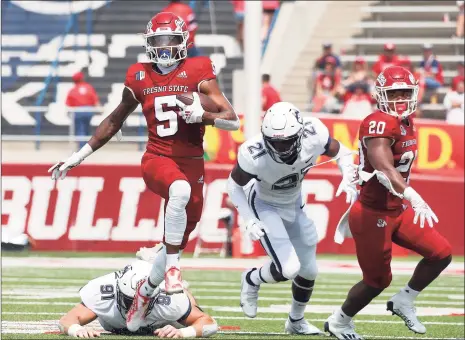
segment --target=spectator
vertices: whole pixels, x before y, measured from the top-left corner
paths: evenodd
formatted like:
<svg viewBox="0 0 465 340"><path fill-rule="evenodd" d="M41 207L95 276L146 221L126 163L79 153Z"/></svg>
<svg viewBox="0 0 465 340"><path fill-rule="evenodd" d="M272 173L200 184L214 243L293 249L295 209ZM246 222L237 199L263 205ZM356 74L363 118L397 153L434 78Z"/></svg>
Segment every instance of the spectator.
<svg viewBox="0 0 465 340"><path fill-rule="evenodd" d="M384 52L378 58L377 62L372 66L373 78L375 78L376 79L379 74L386 68L390 66L398 66L398 61L399 63L398 57L395 52L396 48L396 46L392 43L386 43L384 46Z"/></svg>
<svg viewBox="0 0 465 340"><path fill-rule="evenodd" d="M341 114L345 117L349 117L363 119L373 111L372 104L372 98L368 93L366 83L362 81L352 84L353 89L353 93L348 92L345 97L345 104Z"/></svg>
<svg viewBox="0 0 465 340"><path fill-rule="evenodd" d="M464 1L458 1L456 2L459 9L459 13L458 13L456 25L456 30L455 37L458 38L463 38L464 34L464 28L465 22L464 18L465 14L465 8Z"/></svg>
<svg viewBox="0 0 465 340"><path fill-rule="evenodd" d="M276 103L281 101L281 99L279 93L270 83L270 75L268 74L263 74L262 77L262 110L266 112L272 105Z"/></svg>
<svg viewBox="0 0 465 340"><path fill-rule="evenodd" d="M424 79L425 84L425 88L429 90L435 90L443 85L444 80L442 67L440 63L436 58L433 53L431 44L424 44L423 49L423 60L421 61L419 70L421 75Z"/></svg>
<svg viewBox="0 0 465 340"><path fill-rule="evenodd" d="M324 71L328 60L329 58L334 65L334 59L335 61L335 65L336 69L334 69L338 72L340 72L341 63L339 57L333 53L332 48L332 44L328 42L327 42L323 44L323 53L321 57L316 60L315 65L315 69L320 73ZM318 73L317 76L319 75Z"/></svg>
<svg viewBox="0 0 465 340"><path fill-rule="evenodd" d="M459 82L456 87L456 91L452 90L447 93L444 99L443 103L447 110L446 121L451 124L459 124L464 125L464 89L465 85L464 82Z"/></svg>
<svg viewBox="0 0 465 340"><path fill-rule="evenodd" d="M318 77L316 83L315 95L312 104L312 110L315 112L336 112L339 106L338 99L344 91L341 85L340 75L337 71L337 60L332 57L326 58L324 71Z"/></svg>
<svg viewBox="0 0 465 340"><path fill-rule="evenodd" d="M90 136L90 122L92 117L95 113L95 106L100 106L99 98L93 86L84 81L84 76L82 72L78 72L72 76L75 85L69 92L67 96L66 103L67 106L73 108L79 108L79 112L74 112L73 117L74 115L75 135L78 136ZM84 141L79 141L79 149L87 143Z"/></svg>
<svg viewBox="0 0 465 340"><path fill-rule="evenodd" d="M354 85L358 85L363 84L367 93L370 86L370 79L367 70L366 63L363 57L358 56L352 66L352 70L349 76L343 82L344 87L349 91L353 93L355 89Z"/></svg>
<svg viewBox="0 0 465 340"><path fill-rule="evenodd" d="M262 27L262 42L265 41L268 35L271 23L275 12L279 7L280 5L280 1L272 0L274 1L264 1L266 0L262 1L263 12Z"/></svg>
<svg viewBox="0 0 465 340"><path fill-rule="evenodd" d="M245 0L233 0L230 2L232 2L235 14L236 24L236 38L240 46L242 51L244 46L243 43L243 34L244 18L245 4Z"/></svg>
<svg viewBox="0 0 465 340"><path fill-rule="evenodd" d="M451 83L451 87L453 91L455 91L458 83L460 82L464 82L465 81L464 72L464 61L460 61L457 66L457 69L458 75L453 78Z"/></svg>
<svg viewBox="0 0 465 340"><path fill-rule="evenodd" d="M195 35L198 29L198 25L196 19L194 10L187 4L183 3L179 0L171 0L169 5L165 7L162 11L165 12L170 12L178 16L183 19L187 26L189 33L189 38L187 42L188 49L187 52L189 57L193 57L200 56L201 52L195 45Z"/></svg>

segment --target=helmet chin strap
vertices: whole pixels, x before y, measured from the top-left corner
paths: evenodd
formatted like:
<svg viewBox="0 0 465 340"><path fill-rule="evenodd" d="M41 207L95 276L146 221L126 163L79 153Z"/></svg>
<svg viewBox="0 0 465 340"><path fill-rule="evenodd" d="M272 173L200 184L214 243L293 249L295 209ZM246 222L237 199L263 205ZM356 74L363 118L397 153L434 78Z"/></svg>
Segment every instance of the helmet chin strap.
<svg viewBox="0 0 465 340"><path fill-rule="evenodd" d="M178 65L179 63L179 61L175 61L172 65L166 66L163 65L159 63L155 63L162 74L167 74L174 70Z"/></svg>

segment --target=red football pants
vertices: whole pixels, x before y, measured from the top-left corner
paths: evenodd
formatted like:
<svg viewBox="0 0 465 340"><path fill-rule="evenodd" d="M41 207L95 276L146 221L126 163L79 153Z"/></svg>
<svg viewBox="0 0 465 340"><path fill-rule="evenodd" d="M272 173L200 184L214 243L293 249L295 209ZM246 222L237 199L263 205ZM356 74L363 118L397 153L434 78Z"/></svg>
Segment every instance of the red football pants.
<svg viewBox="0 0 465 340"><path fill-rule="evenodd" d="M427 259L438 260L451 255L451 247L448 241L434 229L426 225L423 229L418 224L413 224L414 214L413 208L409 207L405 210L386 211L374 210L357 201L350 210L349 217L349 226L355 242L358 261L363 273L363 280L367 285L378 288L384 288L388 287L392 279L390 263L392 258L392 242L417 253Z"/></svg>
<svg viewBox="0 0 465 340"><path fill-rule="evenodd" d="M187 243L190 234L195 228L201 217L203 205L204 160L195 158L172 158L149 153L145 153L143 157L141 166L143 178L147 186L151 191L165 199L165 213L167 203L169 199L169 189L171 184L177 180L185 180L191 185L191 197L186 207L187 219L187 224L182 243L179 249L184 249Z"/></svg>

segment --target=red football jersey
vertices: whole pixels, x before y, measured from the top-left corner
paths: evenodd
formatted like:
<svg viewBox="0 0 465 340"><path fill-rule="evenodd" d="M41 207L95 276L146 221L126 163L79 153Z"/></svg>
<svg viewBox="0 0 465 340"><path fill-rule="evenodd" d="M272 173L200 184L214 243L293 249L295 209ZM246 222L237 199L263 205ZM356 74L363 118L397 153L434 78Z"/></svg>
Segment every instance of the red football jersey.
<svg viewBox="0 0 465 340"><path fill-rule="evenodd" d="M152 63L137 63L130 66L127 72L125 84L133 93L135 97L142 105L142 110L147 122L148 136L147 152L175 157L198 157L203 156L203 139L205 128L203 124L187 124L178 114L178 109L176 103L176 94L191 92L198 92L199 85L204 81L216 78L212 62L208 57L195 57L184 60L176 69L167 74L162 75L154 71Z"/></svg>
<svg viewBox="0 0 465 340"><path fill-rule="evenodd" d="M365 139L372 137L382 137L391 139L392 143L391 147L394 158L394 165L408 183L412 164L417 154L417 143L415 129L411 116L405 120L401 120L393 116L387 114L380 111L376 111L365 118L360 125L359 134L359 146L360 162L359 169L371 173L375 170L368 160ZM401 208L402 204L402 199L390 193L388 189L379 182L375 176L361 185L360 201L364 204L375 209L384 210L393 210Z"/></svg>

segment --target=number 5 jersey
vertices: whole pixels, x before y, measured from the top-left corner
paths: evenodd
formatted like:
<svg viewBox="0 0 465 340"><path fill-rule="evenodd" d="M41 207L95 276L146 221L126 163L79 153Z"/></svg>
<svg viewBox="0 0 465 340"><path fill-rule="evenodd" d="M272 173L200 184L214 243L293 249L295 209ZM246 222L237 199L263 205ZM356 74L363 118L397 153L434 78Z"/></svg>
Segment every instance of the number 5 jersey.
<svg viewBox="0 0 465 340"><path fill-rule="evenodd" d="M135 98L141 105L147 124L149 140L147 146L147 152L172 157L203 157L203 139L205 128L203 124L187 124L178 114L179 109L176 104L176 94L191 92L199 92L199 87L202 82L216 78L214 67L209 57L195 57L182 60L177 67L167 74L161 74L155 71L153 63L138 63L131 65L128 69L125 82L125 86L131 91Z"/></svg>

